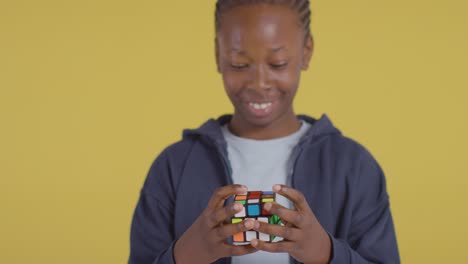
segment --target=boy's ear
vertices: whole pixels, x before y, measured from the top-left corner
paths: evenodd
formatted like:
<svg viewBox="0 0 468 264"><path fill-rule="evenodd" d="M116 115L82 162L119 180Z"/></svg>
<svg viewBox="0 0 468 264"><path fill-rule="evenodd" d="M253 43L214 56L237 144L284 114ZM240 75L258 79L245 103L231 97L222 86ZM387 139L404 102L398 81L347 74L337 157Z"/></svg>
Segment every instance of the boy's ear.
<svg viewBox="0 0 468 264"><path fill-rule="evenodd" d="M215 56L217 69L218 73L221 73L219 62L219 47L218 42L216 36L215 39Z"/></svg>
<svg viewBox="0 0 468 264"><path fill-rule="evenodd" d="M302 70L307 70L309 66L313 52L314 48L314 44L313 37L311 34L306 41L304 48Z"/></svg>

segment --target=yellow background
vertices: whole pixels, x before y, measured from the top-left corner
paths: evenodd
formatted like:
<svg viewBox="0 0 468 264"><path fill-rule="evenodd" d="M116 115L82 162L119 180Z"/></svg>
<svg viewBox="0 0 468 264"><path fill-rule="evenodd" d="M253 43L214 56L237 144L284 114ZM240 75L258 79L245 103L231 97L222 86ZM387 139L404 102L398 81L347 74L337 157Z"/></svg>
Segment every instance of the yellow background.
<svg viewBox="0 0 468 264"><path fill-rule="evenodd" d="M182 128L196 127L209 118L233 111L214 65L213 30L214 0L180 1L147 1L84 0L66 1L0 0L0 209L0 263L126 263L129 251L129 231L132 214L144 179L153 160L164 147L180 139ZM305 73L295 103L296 112L309 114L317 118L325 112L342 132L366 146L380 163L386 174L401 256L404 263L468 263L468 207L468 154L468 94L467 89L468 3L461 0L312 1L312 30L316 44L310 70Z"/></svg>

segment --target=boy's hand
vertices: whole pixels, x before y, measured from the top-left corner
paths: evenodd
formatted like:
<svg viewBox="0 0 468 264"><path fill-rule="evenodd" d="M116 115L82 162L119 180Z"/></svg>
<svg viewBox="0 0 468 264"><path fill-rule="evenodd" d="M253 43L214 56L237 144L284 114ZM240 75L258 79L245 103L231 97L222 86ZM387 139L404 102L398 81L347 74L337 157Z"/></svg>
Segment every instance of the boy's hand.
<svg viewBox="0 0 468 264"><path fill-rule="evenodd" d="M329 263L331 254L331 242L330 238L319 222L310 208L305 198L301 192L285 185L273 185L273 191L284 196L293 202L297 210L292 210L284 207L276 203L266 203L264 208L288 223L284 226L275 225L255 221L254 230L264 233L284 237L283 241L272 243L268 243L256 239L251 241L251 245L257 249L272 252L287 252L298 261L302 263Z"/></svg>
<svg viewBox="0 0 468 264"><path fill-rule="evenodd" d="M254 224L254 220L247 220L240 223L223 225L223 222L242 210L242 204L236 203L223 207L225 200L234 194L242 194L247 192L247 187L236 184L222 187L216 190L209 202L207 207L187 231L179 238L174 247L174 257L177 264L192 263L211 263L222 257L245 255L257 251L259 251L250 245L240 246L227 244L226 239L234 234L252 229Z"/></svg>

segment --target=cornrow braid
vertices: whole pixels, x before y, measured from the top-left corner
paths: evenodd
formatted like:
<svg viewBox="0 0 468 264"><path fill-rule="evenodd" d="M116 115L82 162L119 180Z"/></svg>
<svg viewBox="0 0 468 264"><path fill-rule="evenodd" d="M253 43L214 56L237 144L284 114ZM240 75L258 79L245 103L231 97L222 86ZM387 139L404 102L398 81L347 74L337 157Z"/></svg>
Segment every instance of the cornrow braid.
<svg viewBox="0 0 468 264"><path fill-rule="evenodd" d="M221 25L220 24L223 13L235 7L243 5L256 4L264 3L267 4L282 4L287 6L298 13L299 21L305 33L305 41L310 37L310 28L311 14L309 0L217 0L215 14L215 29L217 33Z"/></svg>

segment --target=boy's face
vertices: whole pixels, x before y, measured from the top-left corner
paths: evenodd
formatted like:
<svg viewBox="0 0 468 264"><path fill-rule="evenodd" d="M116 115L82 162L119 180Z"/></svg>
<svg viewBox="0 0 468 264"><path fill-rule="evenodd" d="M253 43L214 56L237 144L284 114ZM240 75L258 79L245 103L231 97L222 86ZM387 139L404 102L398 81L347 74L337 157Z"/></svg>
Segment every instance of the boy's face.
<svg viewBox="0 0 468 264"><path fill-rule="evenodd" d="M299 24L298 14L287 7L280 5L255 4L236 7L224 13L217 35L216 48L216 54L218 70L222 75L227 94L235 108L235 116L243 121L255 126L266 126L286 118L295 118L292 105L299 83L301 70L307 69L313 49L313 44L310 38L304 46L304 33Z"/></svg>

